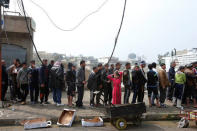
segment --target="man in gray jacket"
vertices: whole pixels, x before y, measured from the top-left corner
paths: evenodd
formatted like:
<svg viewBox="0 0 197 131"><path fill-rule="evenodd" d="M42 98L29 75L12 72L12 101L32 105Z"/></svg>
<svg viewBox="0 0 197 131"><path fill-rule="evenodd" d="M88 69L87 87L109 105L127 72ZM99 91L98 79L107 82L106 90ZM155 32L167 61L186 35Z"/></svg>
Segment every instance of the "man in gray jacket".
<svg viewBox="0 0 197 131"><path fill-rule="evenodd" d="M22 92L21 91L22 104L21 102L22 105L26 104L26 98L28 94L28 75L29 71L26 63L24 62L22 65L22 67L19 71L17 75L17 78L18 88L20 88Z"/></svg>
<svg viewBox="0 0 197 131"><path fill-rule="evenodd" d="M84 90L84 85L86 84L85 77L85 67L86 65L84 60L83 59L80 63L80 67L77 72L76 78L77 86L78 96L78 100L76 102L76 107L81 107L79 108L83 107L83 103L82 100L83 102Z"/></svg>

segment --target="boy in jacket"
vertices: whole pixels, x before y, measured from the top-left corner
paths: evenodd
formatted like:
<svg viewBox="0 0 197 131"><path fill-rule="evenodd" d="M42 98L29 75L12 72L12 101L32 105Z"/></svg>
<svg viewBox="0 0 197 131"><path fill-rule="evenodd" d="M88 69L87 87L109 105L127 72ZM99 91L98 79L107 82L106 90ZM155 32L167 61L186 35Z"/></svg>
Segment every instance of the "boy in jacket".
<svg viewBox="0 0 197 131"><path fill-rule="evenodd" d="M124 95L124 104L128 104L129 103L129 99L131 91L132 81L132 76L130 71L131 67L131 64L130 63L126 63L125 67L127 68L123 71L123 82L125 90Z"/></svg>
<svg viewBox="0 0 197 131"><path fill-rule="evenodd" d="M184 72L185 68L184 66L180 66L178 71L175 75L175 91L173 99L174 106L175 104L177 108L182 108L181 104L182 102L182 98L184 90L184 86L186 82L186 76ZM177 102L177 103L174 102L178 101Z"/></svg>

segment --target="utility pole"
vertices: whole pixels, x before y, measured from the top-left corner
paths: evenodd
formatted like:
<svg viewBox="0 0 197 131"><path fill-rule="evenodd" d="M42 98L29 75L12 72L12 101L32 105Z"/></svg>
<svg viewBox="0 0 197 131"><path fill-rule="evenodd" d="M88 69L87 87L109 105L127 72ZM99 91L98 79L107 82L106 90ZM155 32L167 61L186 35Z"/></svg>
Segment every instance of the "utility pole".
<svg viewBox="0 0 197 131"><path fill-rule="evenodd" d="M6 8L10 8L9 7L10 0L0 0L0 109L2 107L3 109L4 105L4 104L2 100L2 31L3 33L2 28L2 23L3 25L2 18L2 6Z"/></svg>
<svg viewBox="0 0 197 131"><path fill-rule="evenodd" d="M2 19L1 8L1 4L0 6L0 24L1 22L0 31L0 107L3 107L2 96L2 61L1 63L2 59L2 45L1 41L2 35L1 36L2 32L2 21L1 17Z"/></svg>

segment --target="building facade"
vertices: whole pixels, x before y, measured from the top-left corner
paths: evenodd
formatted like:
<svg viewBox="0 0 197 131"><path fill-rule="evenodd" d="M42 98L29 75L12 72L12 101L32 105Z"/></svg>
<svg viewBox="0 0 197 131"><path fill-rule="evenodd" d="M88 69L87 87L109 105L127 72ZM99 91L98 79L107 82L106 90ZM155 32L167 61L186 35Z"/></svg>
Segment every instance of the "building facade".
<svg viewBox="0 0 197 131"><path fill-rule="evenodd" d="M173 61L175 61L177 65L177 69L179 66L184 66L193 62L197 61L197 48L192 48L194 49L188 49L180 51L177 51L177 54L174 56L166 56L162 58L162 62L166 64L167 69L171 68L170 67L170 63Z"/></svg>
<svg viewBox="0 0 197 131"><path fill-rule="evenodd" d="M20 16L6 15L3 20L4 21L3 30L1 37L0 42L2 45L2 60L3 58L6 62L7 66L11 65L14 59L18 58L21 62L25 62L29 63L32 59L33 55L33 46L29 36L29 32L27 28L25 18L22 16ZM32 19L28 17L28 23L30 28L30 32L32 36L33 36L35 29L35 23Z"/></svg>

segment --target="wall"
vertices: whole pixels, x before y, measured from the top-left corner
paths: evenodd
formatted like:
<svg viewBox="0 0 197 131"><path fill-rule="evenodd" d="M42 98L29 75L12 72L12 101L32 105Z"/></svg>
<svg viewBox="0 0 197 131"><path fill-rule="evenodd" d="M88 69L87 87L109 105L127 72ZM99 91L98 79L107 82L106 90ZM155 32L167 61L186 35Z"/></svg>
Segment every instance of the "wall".
<svg viewBox="0 0 197 131"><path fill-rule="evenodd" d="M5 16L5 24L2 35L1 36L0 42L3 43L15 45L19 46L26 49L27 51L27 57L26 55L27 61L25 62L29 63L32 60L33 56L33 46L31 42L29 37L29 33L27 29L26 24L24 17L20 16ZM33 27L31 23L32 19L30 18L28 18L28 22L30 26L32 37L35 30L35 26ZM8 37L8 41L6 38L5 31L6 31Z"/></svg>

